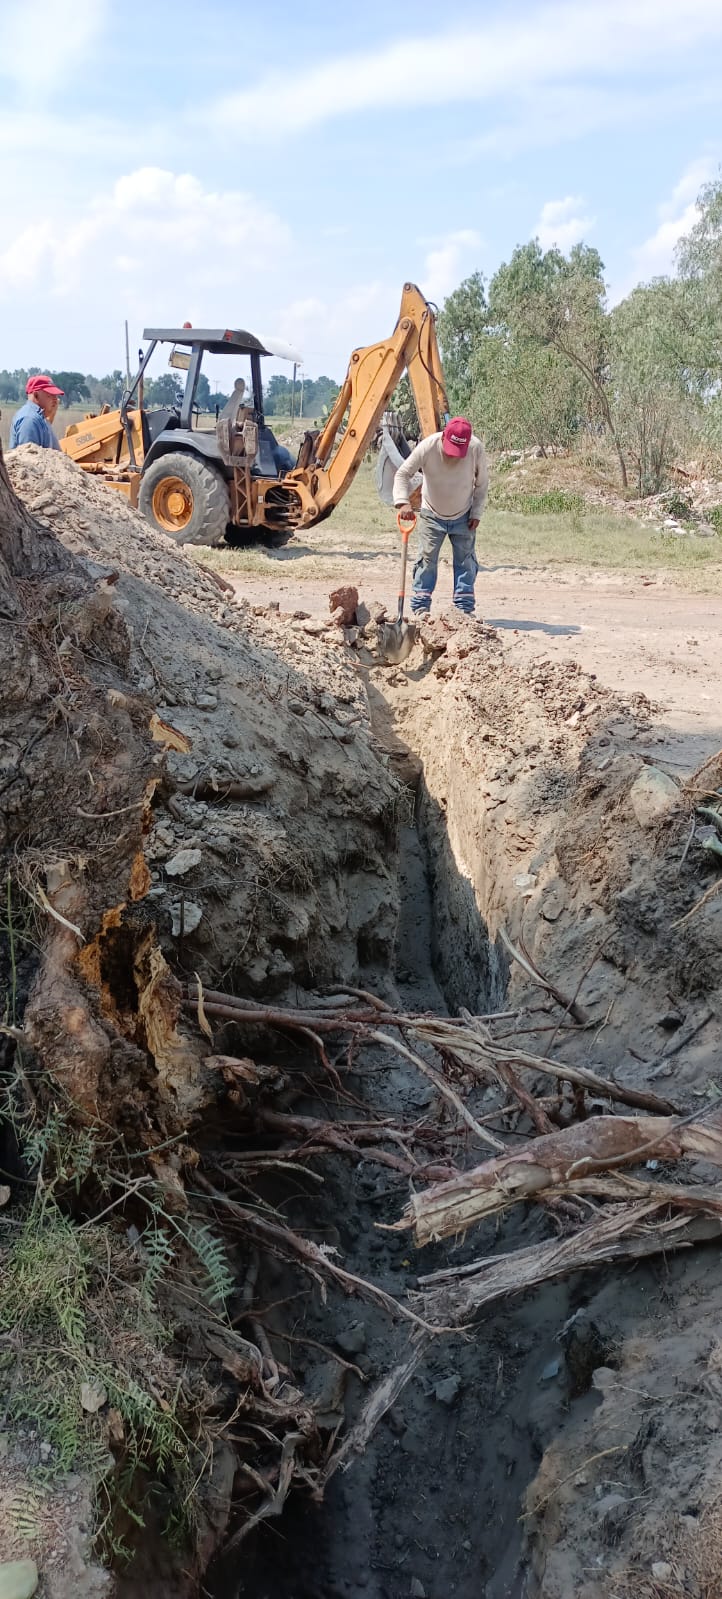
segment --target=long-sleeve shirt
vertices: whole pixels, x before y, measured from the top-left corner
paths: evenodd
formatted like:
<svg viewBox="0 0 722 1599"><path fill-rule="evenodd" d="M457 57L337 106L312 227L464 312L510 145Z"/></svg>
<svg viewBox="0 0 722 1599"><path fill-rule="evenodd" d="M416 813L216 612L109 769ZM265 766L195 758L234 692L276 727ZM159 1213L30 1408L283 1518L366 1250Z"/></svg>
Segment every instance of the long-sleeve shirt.
<svg viewBox="0 0 722 1599"><path fill-rule="evenodd" d="M45 448L60 449L59 441L40 407L33 400L28 400L24 406L16 413L12 421L9 445L10 449L26 443L35 443Z"/></svg>
<svg viewBox="0 0 722 1599"><path fill-rule="evenodd" d="M421 440L396 473L393 488L393 499L396 506L409 501L412 481L415 474L422 472L422 508L444 520L456 520L467 514L472 519L478 519L483 511L488 491L488 470L484 448L480 440L472 434L466 457L447 457L442 450L442 433L438 432Z"/></svg>

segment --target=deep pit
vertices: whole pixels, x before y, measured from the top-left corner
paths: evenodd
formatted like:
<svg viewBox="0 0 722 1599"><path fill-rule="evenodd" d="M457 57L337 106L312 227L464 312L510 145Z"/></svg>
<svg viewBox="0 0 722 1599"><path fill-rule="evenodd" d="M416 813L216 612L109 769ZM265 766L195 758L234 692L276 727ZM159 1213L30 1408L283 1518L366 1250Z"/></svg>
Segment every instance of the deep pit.
<svg viewBox="0 0 722 1599"><path fill-rule="evenodd" d="M520 1544L519 1503L547 1443L558 1429L565 1401L558 1385L539 1386L540 1373L555 1353L555 1334L571 1312L568 1286L554 1285L523 1309L492 1316L477 1335L441 1339L422 1362L417 1375L388 1413L363 1456L333 1478L321 1506L295 1497L279 1522L264 1526L233 1572L227 1566L211 1592L215 1599L317 1599L323 1595L391 1599L411 1593L503 1596L521 1593L514 1576ZM452 967L478 974L465 1002L475 1009L503 999L502 976L489 980L488 937L468 883L454 866L443 895L444 875L453 859L448 836L438 840L432 866L416 825L401 829L399 868L400 910L394 979L395 996L403 1010L447 1011L442 973ZM374 1230L397 1220L407 1183L363 1166L351 1179L347 1169L327 1164L324 1191L294 1206L295 1223L338 1247L347 1267L397 1297L415 1283L418 1267L406 1237ZM386 1313L331 1295L325 1308L313 1303L300 1312L296 1332L323 1341L373 1381L403 1358L409 1342L405 1330L393 1327ZM400 1120L424 1114L434 1097L410 1067L373 1049L362 1059L352 1089L378 1113ZM316 1393L330 1387L325 1423L331 1436L342 1415L351 1424L366 1392L357 1374L327 1363L305 1366L294 1349L293 1368ZM423 1267L429 1271L472 1257L481 1245L478 1237L461 1248L436 1247L426 1252ZM284 1274L264 1287L271 1301L289 1289ZM504 1230L507 1246L524 1241L529 1230L519 1225ZM307 1101L302 1109L329 1114L329 1104ZM429 839L434 823L427 816L422 837ZM464 992L460 975L454 985L454 1001ZM426 807L421 778L416 803ZM483 1247L493 1247L494 1229L490 1228Z"/></svg>
<svg viewBox="0 0 722 1599"><path fill-rule="evenodd" d="M383 671L341 632L332 648L307 633L304 618L229 605L225 590L70 465L27 447L10 464L28 506L59 525L60 538L19 508L0 473L6 537L3 733L10 751L1 810L13 911L23 908L33 936L18 967L10 911L1 954L23 1048L32 1050L32 1082L13 1070L13 1027L2 1039L14 1110L50 1121L63 1103L63 1175L45 1249L98 1247L85 1269L62 1277L88 1327L81 1363L118 1386L125 1405L72 1414L79 1447L101 1441L110 1476L147 1443L149 1417L165 1449L139 1468L131 1566L109 1578L92 1565L90 1507L81 1528L60 1474L35 1545L49 1599L68 1599L63 1549L81 1550L83 1591L231 1599L328 1594L549 1599L719 1599L721 1287L716 1186L722 924L715 860L694 826L695 807L722 785L719 758L686 783L702 758L638 696L620 700L568 663L517 665L495 630L461 621L438 632L400 671ZM545 1192L497 1187L496 1203L457 1240L420 1245L419 1215L448 1182L485 1195L494 1139L515 1169L544 1170L545 1140L629 1134L629 1110L666 1129L660 1157L587 1179L572 1159ZM47 1322L34 1318L15 1250L38 1220L14 1198L2 1239L6 1302L14 1291L13 1354L0 1379L23 1424L0 1459L1 1503L15 1504L37 1464ZM154 1316L138 1338L137 1295L147 1280L145 1183L160 1213ZM162 1529L185 1492L197 1513L182 1558ZM337 990L363 989L361 1022L327 1010ZM22 1558L22 1534L8 1516L2 1557ZM33 1192L31 1156L18 1152L18 1174ZM375 1424L354 1433L374 1403Z"/></svg>
<svg viewBox="0 0 722 1599"><path fill-rule="evenodd" d="M436 1338L362 1452L332 1478L322 1504L292 1496L280 1520L266 1523L209 1587L215 1599L421 1598L565 1599L609 1595L606 1556L649 1493L618 1462L632 1445L579 1448L604 1403L597 1371L613 1374L659 1336L669 1309L708 1295L712 1319L722 1303L714 1252L689 1256L571 1275L493 1308L463 1331ZM628 748L651 727L645 704L624 708L602 695L596 727L584 750L558 725L511 754L522 783L504 775L505 798L500 801L499 745L486 720L480 746L473 739L473 690L438 737L443 709L400 674L392 683L378 676L369 684L377 735L413 800L413 823L400 828L399 915L393 972L376 975L377 987L404 1011L513 1013L516 1037L543 1051L549 1036L567 1060L589 1061L590 1037L569 1026L562 1006L512 967L495 931L505 926L543 957L544 971L574 990L575 999L599 1013L591 1057L617 1069L623 1037L633 1052L655 1026L659 990L642 964L632 976L628 957L589 959L590 945L613 943L608 886L595 906L587 846L581 878L560 877L560 854L573 848L576 800L580 830L589 829L589 791L614 826L598 830L613 857L626 830L616 781L588 781L595 761L606 771L610 744L628 787ZM320 1193L288 1196L295 1223L334 1246L349 1269L402 1299L424 1275L557 1238L569 1219L523 1207L419 1254L407 1235L384 1231L402 1212L408 1184L363 1162L355 1171L329 1160ZM320 1402L330 1449L339 1427L354 1425L368 1387L408 1356L409 1335L377 1310L331 1293L325 1307L306 1294L294 1334L324 1344L328 1358L302 1360L287 1342L294 1371ZM410 1066L375 1049L360 1052L352 1087L362 1105L399 1122L429 1111L435 1095ZM554 1474L577 1483L577 1497L562 1538L558 1511L553 1527L525 1513ZM480 1118L500 1103L496 1088L472 1088L467 1102ZM619 1596L658 1595L638 1572L619 1578ZM485 715L493 717L494 646L483 658ZM613 1039L604 1039L605 1015L625 994L625 1013ZM630 1428L638 1453L649 1447L650 1421L645 1415ZM599 690L575 679L550 685L564 712L568 690ZM581 1469L585 1454L611 1457L595 1482ZM264 1286L270 1303L289 1291L282 1273ZM499 683L510 738L514 686ZM328 1096L304 1107L317 1114L333 1114ZM517 705L518 715L533 723L534 700ZM465 1152L468 1163L485 1157L471 1139ZM618 898L627 912L620 865ZM536 926L527 906L537 896Z"/></svg>

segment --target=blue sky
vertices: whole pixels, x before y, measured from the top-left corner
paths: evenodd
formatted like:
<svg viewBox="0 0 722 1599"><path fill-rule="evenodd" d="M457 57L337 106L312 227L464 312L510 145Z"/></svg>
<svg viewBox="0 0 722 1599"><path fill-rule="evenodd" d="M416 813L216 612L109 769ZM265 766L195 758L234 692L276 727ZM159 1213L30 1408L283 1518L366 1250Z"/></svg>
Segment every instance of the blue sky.
<svg viewBox="0 0 722 1599"><path fill-rule="evenodd" d="M146 324L244 325L302 348L308 373L341 377L352 348L391 332L403 282L410 277L437 302L476 267L488 277L516 245L534 235L567 248L581 237L600 249L613 298L672 265L675 242L694 220L696 194L722 160L722 0L604 0L549 4L404 5L368 0L355 10L310 0L296 5L154 0L75 0L69 10L60 0L0 1L0 366L31 365L101 371L123 364L123 320L128 316L134 349Z"/></svg>

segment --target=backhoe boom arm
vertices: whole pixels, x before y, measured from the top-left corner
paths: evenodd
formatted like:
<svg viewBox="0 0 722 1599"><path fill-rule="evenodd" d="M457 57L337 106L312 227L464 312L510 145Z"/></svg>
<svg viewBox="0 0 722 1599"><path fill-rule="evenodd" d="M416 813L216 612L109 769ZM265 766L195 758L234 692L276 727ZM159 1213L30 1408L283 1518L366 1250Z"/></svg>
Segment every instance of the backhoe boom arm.
<svg viewBox="0 0 722 1599"><path fill-rule="evenodd" d="M317 444L313 465L289 473L283 484L298 490L304 502L303 524L310 525L339 503L362 461L404 370L408 372L423 437L441 429L449 412L436 333L435 312L416 286L408 282L404 287L398 321L390 338L353 352L344 384ZM336 444L343 418L348 419L345 430Z"/></svg>

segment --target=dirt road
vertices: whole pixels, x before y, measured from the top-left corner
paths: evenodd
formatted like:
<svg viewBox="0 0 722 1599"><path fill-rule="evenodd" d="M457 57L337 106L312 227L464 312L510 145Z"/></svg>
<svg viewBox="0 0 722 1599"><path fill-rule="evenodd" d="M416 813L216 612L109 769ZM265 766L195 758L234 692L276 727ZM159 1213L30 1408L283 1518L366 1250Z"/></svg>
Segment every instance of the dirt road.
<svg viewBox="0 0 722 1599"><path fill-rule="evenodd" d="M500 629L515 662L542 656L557 660L572 658L612 689L642 691L657 707L665 725L694 762L722 746L722 712L718 687L722 662L722 598L686 592L662 575L610 574L499 567L480 570L477 588L478 610L486 622ZM349 555L342 573L335 561L332 577L303 577L305 546L297 544L266 558L266 574L228 575L238 596L257 604L277 600L282 610L305 610L315 617L328 614L328 591L340 579L355 582L363 599L382 599L392 611L395 604L396 562L386 554L364 551L362 560ZM452 585L450 564L443 562L433 612L440 615L451 606Z"/></svg>

